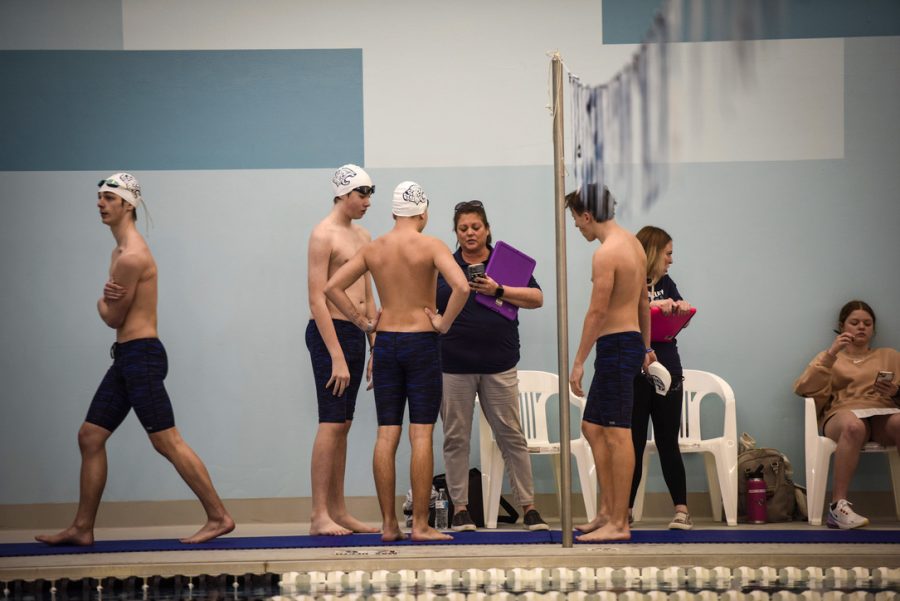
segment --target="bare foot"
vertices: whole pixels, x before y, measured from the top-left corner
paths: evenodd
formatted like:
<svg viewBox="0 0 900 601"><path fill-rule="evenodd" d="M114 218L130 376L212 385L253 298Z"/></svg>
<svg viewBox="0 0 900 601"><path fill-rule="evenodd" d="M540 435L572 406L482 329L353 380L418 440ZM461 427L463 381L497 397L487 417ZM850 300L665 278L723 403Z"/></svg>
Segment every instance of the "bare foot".
<svg viewBox="0 0 900 601"><path fill-rule="evenodd" d="M599 515L589 522L580 525L576 525L575 528L583 533L588 533L598 529L602 527L607 524L609 520L608 516L603 516Z"/></svg>
<svg viewBox="0 0 900 601"><path fill-rule="evenodd" d="M423 530L418 530L414 528L411 537L413 541L428 541L453 540L452 536L439 531L433 528L429 527Z"/></svg>
<svg viewBox="0 0 900 601"><path fill-rule="evenodd" d="M363 522L348 514L334 519L341 526L355 533L375 533L380 532L379 528L370 526Z"/></svg>
<svg viewBox="0 0 900 601"><path fill-rule="evenodd" d="M310 525L309 534L315 536L315 535L334 536L343 536L352 534L352 530L349 529L336 522L326 515L323 519L312 519Z"/></svg>
<svg viewBox="0 0 900 601"><path fill-rule="evenodd" d="M89 546L94 543L93 529L85 530L70 525L70 527L54 535L39 535L35 536L35 540L50 545L66 545Z"/></svg>
<svg viewBox="0 0 900 601"><path fill-rule="evenodd" d="M622 528L616 527L612 523L608 523L600 528L593 531L593 532L576 537L577 541L583 542L625 541L631 540L630 529L626 526Z"/></svg>
<svg viewBox="0 0 900 601"><path fill-rule="evenodd" d="M205 542L217 537L228 533L234 530L235 524L232 518L226 514L222 519L216 520L208 520L206 524L191 537L180 539L181 543L192 544Z"/></svg>
<svg viewBox="0 0 900 601"><path fill-rule="evenodd" d="M392 542L404 540L408 539L408 535L401 530L398 524L384 525L382 529L382 542Z"/></svg>

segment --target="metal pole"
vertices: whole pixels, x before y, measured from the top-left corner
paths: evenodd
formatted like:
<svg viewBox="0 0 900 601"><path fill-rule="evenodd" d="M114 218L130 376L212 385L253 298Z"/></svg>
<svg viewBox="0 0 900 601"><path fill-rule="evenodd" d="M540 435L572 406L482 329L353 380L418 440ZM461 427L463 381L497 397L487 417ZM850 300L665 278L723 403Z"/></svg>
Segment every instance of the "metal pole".
<svg viewBox="0 0 900 601"><path fill-rule="evenodd" d="M567 549L573 547L573 528L571 508L570 408L568 378L569 372L568 343L566 244L565 230L566 214L564 202L565 190L565 167L564 163L562 63L558 53L552 55L553 150L554 154L554 172L556 239L557 311L560 442L560 483L562 546Z"/></svg>

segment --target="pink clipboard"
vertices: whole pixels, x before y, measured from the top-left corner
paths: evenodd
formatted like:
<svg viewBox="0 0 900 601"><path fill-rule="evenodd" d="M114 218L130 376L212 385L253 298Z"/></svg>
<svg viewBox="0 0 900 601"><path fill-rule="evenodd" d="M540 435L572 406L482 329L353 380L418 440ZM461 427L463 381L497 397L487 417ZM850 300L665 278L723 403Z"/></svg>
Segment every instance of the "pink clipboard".
<svg viewBox="0 0 900 601"><path fill-rule="evenodd" d="M696 312L696 308L692 307L688 315L663 315L662 310L658 307L651 307L650 311L651 325L651 342L671 342L677 335L690 321Z"/></svg>
<svg viewBox="0 0 900 601"><path fill-rule="evenodd" d="M536 261L513 247L499 240L494 246L492 253L485 269L485 273L500 285L514 287L527 287L536 265ZM475 294L475 301L489 309L498 313L508 319L513 320L517 318L518 307L506 301L478 293Z"/></svg>

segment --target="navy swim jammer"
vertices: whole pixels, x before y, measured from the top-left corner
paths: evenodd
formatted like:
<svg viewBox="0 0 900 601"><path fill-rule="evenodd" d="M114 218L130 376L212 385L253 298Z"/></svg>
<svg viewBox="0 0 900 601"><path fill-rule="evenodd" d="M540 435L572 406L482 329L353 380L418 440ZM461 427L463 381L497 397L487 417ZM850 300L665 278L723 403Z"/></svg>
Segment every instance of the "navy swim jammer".
<svg viewBox="0 0 900 601"><path fill-rule="evenodd" d="M155 433L175 426L171 403L163 382L167 374L168 368L166 351L158 338L144 338L114 344L111 349L113 364L108 370L92 400L85 421L114 432L132 408L147 433Z"/></svg>
<svg viewBox="0 0 900 601"><path fill-rule="evenodd" d="M310 320L305 334L306 344L310 354L317 395L319 423L342 423L353 419L357 394L361 384L366 361L366 337L363 331L351 322L344 320L333 319L334 328L350 372L350 381L348 386L339 397L334 394L334 386L325 388L332 374L332 363L330 354L314 320Z"/></svg>
<svg viewBox="0 0 900 601"><path fill-rule="evenodd" d="M634 379L640 371L644 360L645 350L641 333L632 331L616 333L601 337L596 341L595 371L586 403L583 420L606 427L631 428Z"/></svg>
<svg viewBox="0 0 900 601"><path fill-rule="evenodd" d="M440 350L437 332L378 332L376 337L373 368L374 388L378 426L402 425L407 398L410 410L410 422L418 424L435 424L440 411L442 396L442 379Z"/></svg>

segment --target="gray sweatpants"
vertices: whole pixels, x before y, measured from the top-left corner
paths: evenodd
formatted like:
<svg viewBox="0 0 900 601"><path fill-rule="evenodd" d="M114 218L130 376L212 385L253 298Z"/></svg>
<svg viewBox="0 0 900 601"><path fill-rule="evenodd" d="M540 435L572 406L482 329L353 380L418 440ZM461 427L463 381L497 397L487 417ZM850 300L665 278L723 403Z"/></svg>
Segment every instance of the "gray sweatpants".
<svg viewBox="0 0 900 601"><path fill-rule="evenodd" d="M443 394L441 411L444 433L443 452L449 493L454 506L468 505L468 478L470 442L476 392L483 412L492 430L503 457L515 499L520 507L534 503L534 490L531 462L519 417L518 380L516 367L498 374L455 374L443 373Z"/></svg>

